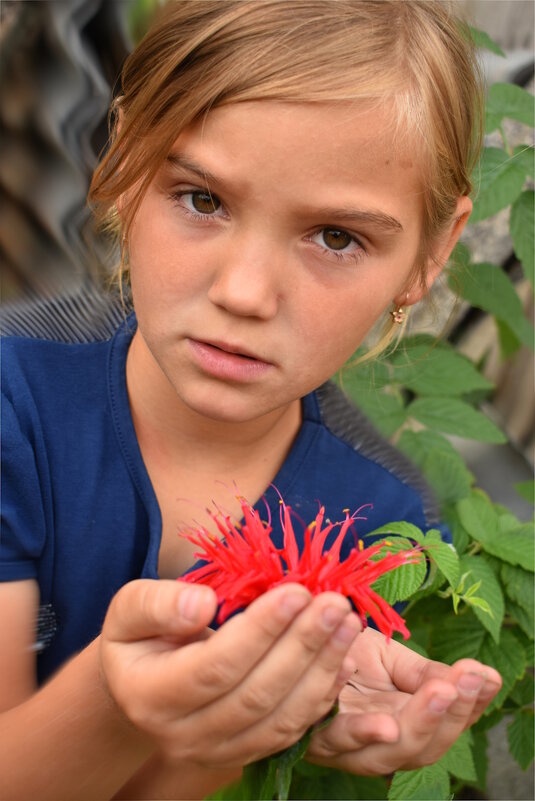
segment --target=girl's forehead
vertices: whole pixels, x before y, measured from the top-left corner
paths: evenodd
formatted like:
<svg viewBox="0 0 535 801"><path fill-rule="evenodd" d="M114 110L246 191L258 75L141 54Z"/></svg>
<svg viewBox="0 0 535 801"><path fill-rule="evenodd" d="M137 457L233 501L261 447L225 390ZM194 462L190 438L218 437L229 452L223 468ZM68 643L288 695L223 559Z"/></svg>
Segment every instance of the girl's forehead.
<svg viewBox="0 0 535 801"><path fill-rule="evenodd" d="M310 157L309 171L314 171L318 158L333 166L339 165L348 168L358 162L361 166L383 164L387 166L396 164L403 169L423 168L423 158L418 159L415 138L406 129L402 131L397 123L391 103L372 101L304 103L258 100L219 106L206 113L203 118L185 129L176 140L171 151L202 151L208 157L225 156L229 163L236 166L247 157L272 158L274 167L278 161L289 166L288 159L303 161Z"/></svg>

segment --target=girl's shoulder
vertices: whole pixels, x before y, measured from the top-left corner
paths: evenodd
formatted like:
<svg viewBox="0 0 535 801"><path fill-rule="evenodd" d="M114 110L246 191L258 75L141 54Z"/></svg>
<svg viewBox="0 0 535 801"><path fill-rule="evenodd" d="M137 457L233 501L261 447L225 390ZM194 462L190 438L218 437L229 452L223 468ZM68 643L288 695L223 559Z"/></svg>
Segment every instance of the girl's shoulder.
<svg viewBox="0 0 535 801"><path fill-rule="evenodd" d="M26 340L26 345L21 342L10 346L20 349L39 348L37 343L84 344L106 341L112 337L120 325L126 320L130 310L117 293L107 293L95 285L91 284L54 297L39 299L25 299L3 304L0 327L1 339L12 338L19 340Z"/></svg>
<svg viewBox="0 0 535 801"><path fill-rule="evenodd" d="M20 393L25 385L52 391L54 387L61 391L62 381L72 386L76 380L89 379L92 368L99 370L112 341L120 329L125 326L126 315L117 297L104 294L94 286L49 299L23 300L3 305L0 330L1 338L2 389L5 394Z"/></svg>

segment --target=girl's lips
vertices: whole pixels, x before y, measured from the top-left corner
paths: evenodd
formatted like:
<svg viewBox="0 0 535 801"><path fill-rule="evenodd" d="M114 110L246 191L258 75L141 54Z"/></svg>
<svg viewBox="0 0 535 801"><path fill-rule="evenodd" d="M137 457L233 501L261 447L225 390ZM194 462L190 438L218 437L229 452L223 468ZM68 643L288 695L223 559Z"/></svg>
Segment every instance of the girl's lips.
<svg viewBox="0 0 535 801"><path fill-rule="evenodd" d="M231 350L226 350L224 345L218 345L193 339L187 339L195 362L202 371L219 378L233 381L244 382L258 378L267 372L273 365L260 359Z"/></svg>

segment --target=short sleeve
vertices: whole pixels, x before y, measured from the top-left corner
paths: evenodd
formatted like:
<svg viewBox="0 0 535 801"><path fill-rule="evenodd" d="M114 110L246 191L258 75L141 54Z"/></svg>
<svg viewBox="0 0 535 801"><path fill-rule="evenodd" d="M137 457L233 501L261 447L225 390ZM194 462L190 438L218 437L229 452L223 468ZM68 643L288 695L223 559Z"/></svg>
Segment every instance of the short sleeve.
<svg viewBox="0 0 535 801"><path fill-rule="evenodd" d="M8 581L35 578L37 574L37 564L44 547L46 532L45 518L41 484L35 450L30 441L30 437L22 431L11 401L2 394L1 419L1 517L0 540L0 581Z"/></svg>

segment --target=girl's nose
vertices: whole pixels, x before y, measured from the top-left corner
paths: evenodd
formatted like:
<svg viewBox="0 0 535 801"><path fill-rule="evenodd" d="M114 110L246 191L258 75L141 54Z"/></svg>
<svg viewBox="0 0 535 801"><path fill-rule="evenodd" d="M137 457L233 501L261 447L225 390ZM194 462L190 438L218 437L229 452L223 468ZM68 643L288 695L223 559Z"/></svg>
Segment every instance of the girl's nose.
<svg viewBox="0 0 535 801"><path fill-rule="evenodd" d="M268 320L276 315L282 291L280 284L281 276L281 256L276 254L274 246L256 243L251 246L243 246L243 239L242 246L230 247L220 254L218 266L208 293L209 300L216 305L237 316L245 316Z"/></svg>

